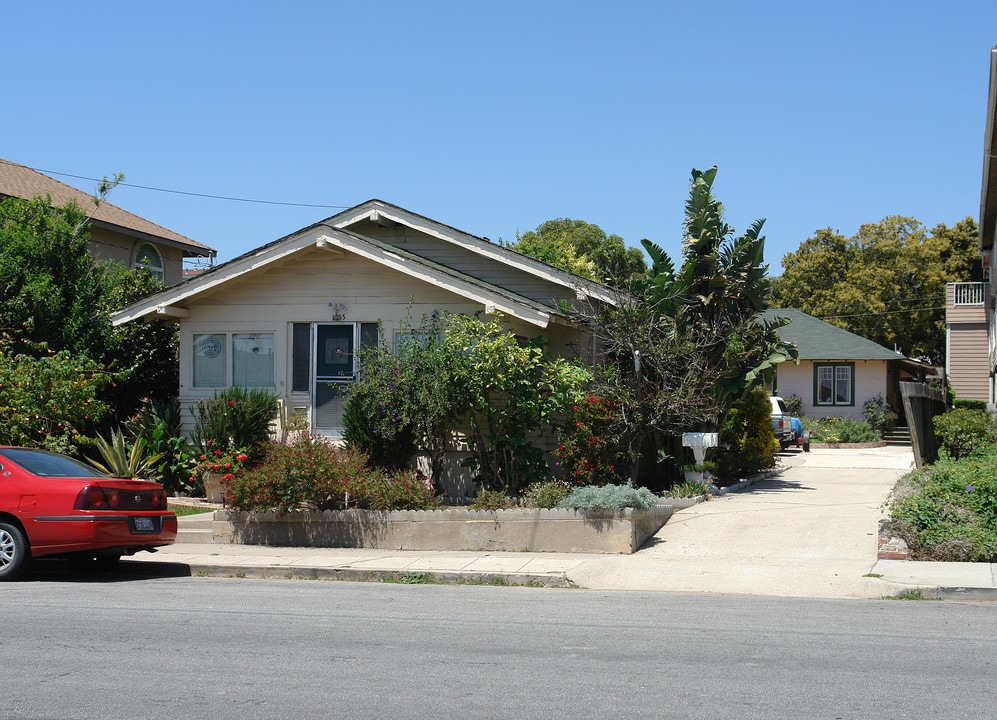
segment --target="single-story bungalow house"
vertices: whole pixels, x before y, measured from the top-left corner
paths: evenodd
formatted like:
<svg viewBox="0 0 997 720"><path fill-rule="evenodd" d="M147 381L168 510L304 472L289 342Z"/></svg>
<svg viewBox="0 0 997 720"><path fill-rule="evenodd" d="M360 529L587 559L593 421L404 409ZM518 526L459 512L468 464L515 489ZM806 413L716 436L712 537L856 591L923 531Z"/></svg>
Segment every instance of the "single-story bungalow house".
<svg viewBox="0 0 997 720"><path fill-rule="evenodd" d="M862 420L864 402L882 397L902 418L904 411L899 382L922 379L933 372L930 366L907 358L874 342L795 309L768 309L761 316L770 320L781 316L791 321L777 331L781 339L796 344L800 363L782 362L777 367L773 391L784 398L795 395L802 399L802 414L813 418L838 417Z"/></svg>
<svg viewBox="0 0 997 720"><path fill-rule="evenodd" d="M13 197L29 200L36 197L49 198L52 206L61 207L74 200L85 213L92 213L90 220L91 253L97 260L112 260L133 268L149 270L167 285L178 284L183 278L183 259L212 258L217 254L214 249L124 210L108 202L103 202L95 208L92 196L26 166L0 159L0 198Z"/></svg>
<svg viewBox="0 0 997 720"><path fill-rule="evenodd" d="M401 332L435 311L498 316L515 334L531 337L543 334L554 353L591 360L595 337L574 310L614 301L610 289L387 202L371 200L245 254L114 313L114 325L139 321L179 322L180 365L179 398L191 424L190 406L228 386L270 388L281 400L285 418L292 412L304 417L309 432L335 438L341 437L344 390L358 378L357 349L383 338L396 343Z"/></svg>

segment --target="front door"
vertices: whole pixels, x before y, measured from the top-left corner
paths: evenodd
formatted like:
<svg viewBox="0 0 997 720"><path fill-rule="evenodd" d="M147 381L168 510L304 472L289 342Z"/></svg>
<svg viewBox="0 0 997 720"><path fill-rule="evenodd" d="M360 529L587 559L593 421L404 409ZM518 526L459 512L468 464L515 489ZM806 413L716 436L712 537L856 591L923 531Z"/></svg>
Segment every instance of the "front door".
<svg viewBox="0 0 997 720"><path fill-rule="evenodd" d="M346 396L350 386L356 380L358 371L356 359L357 327L355 323L331 323L314 325L315 339L313 346L315 352L312 394L313 406L314 431L318 434L340 438L343 430L342 419Z"/></svg>

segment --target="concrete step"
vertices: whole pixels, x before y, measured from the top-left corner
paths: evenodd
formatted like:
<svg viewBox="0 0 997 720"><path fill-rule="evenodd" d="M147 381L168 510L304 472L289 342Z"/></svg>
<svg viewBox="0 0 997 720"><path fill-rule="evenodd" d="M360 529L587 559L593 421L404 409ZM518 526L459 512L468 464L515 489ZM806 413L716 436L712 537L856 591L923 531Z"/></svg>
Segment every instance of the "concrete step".
<svg viewBox="0 0 997 720"><path fill-rule="evenodd" d="M199 513L201 514L180 516L178 520L178 534L175 542L180 544L201 543L211 543L213 539L213 512Z"/></svg>
<svg viewBox="0 0 997 720"><path fill-rule="evenodd" d="M910 429L904 425L903 427L897 427L884 433L883 439L887 441L888 446L911 447Z"/></svg>
<svg viewBox="0 0 997 720"><path fill-rule="evenodd" d="M181 544L211 544L213 541L213 530L210 528L204 529L180 528L174 543Z"/></svg>

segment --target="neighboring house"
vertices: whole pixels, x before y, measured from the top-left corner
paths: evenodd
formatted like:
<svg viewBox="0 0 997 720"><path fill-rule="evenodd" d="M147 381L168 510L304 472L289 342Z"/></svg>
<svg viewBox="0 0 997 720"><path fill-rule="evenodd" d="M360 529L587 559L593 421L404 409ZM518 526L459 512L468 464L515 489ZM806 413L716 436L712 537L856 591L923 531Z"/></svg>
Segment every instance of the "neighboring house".
<svg viewBox="0 0 997 720"><path fill-rule="evenodd" d="M167 285L173 285L182 281L184 258L207 258L215 256L215 251L211 248L103 201L94 211L94 197L25 166L0 159L0 197L16 197L24 199L48 196L53 206L63 206L74 200L86 214L93 212L90 222L91 251L96 259L117 261L129 267L148 269Z"/></svg>
<svg viewBox="0 0 997 720"><path fill-rule="evenodd" d="M217 390L234 385L270 388L281 400L284 411L304 415L310 432L338 438L342 431L343 390L358 378L357 349L378 341L379 328L387 342L397 342L400 333L435 311L501 316L506 326L521 336L545 335L554 353L592 359L594 336L571 309L612 301L610 289L386 202L372 200L236 258L113 314L114 325L135 321L178 321L180 329L180 401L191 423L190 407L198 400L212 397Z"/></svg>
<svg viewBox="0 0 997 720"><path fill-rule="evenodd" d="M995 309L997 294L993 269L997 261L994 242L997 229L997 121L997 47L991 50L988 98L986 110L978 244L983 270L983 282L950 283L946 291L947 373L957 399L973 399L987 401L992 407L997 397L997 313Z"/></svg>
<svg viewBox="0 0 997 720"><path fill-rule="evenodd" d="M840 417L862 420L864 402L881 397L902 416L903 403L898 382L922 378L933 371L930 366L909 359L876 343L795 309L770 309L761 314L765 318L786 317L791 322L777 331L781 339L797 346L800 361L798 365L787 361L777 366L774 390L784 398L794 395L802 398L802 414L813 418Z"/></svg>
<svg viewBox="0 0 997 720"><path fill-rule="evenodd" d="M997 313L994 308L997 297L997 285L995 285L994 268L997 263L997 251L994 246L997 233L997 47L991 51L990 77L985 131L983 172L979 229L979 244L985 279L985 311L988 330L987 367L988 402L992 405L997 401Z"/></svg>
<svg viewBox="0 0 997 720"><path fill-rule="evenodd" d="M946 331L946 375L957 399L991 401L991 384L988 378L988 335L987 302L992 295L986 282L947 283L945 309Z"/></svg>

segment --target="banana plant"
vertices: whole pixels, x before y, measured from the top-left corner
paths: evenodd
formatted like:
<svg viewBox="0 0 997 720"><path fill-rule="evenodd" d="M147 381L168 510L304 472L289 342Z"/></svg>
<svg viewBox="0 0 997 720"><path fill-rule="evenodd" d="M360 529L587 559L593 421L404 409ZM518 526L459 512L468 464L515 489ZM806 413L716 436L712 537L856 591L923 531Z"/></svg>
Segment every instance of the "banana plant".
<svg viewBox="0 0 997 720"><path fill-rule="evenodd" d="M136 437L130 448L123 431L112 432L110 442L99 436L95 439L95 444L103 459L103 463L87 457L88 462L96 468L111 477L152 479L156 477L156 465L162 457L162 453L147 454L147 442L140 436Z"/></svg>

